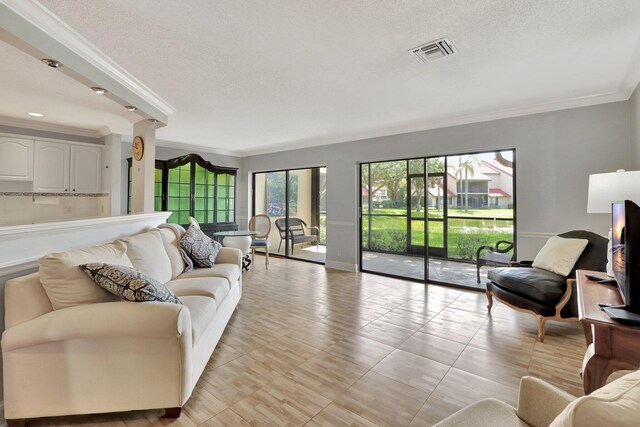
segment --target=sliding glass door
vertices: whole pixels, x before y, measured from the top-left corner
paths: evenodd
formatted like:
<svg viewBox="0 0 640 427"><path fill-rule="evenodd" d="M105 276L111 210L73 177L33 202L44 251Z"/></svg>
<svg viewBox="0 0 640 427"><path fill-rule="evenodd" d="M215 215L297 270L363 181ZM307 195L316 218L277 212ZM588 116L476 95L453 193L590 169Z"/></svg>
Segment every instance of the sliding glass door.
<svg viewBox="0 0 640 427"><path fill-rule="evenodd" d="M269 215L272 225L269 237L271 244L270 254L278 255L320 263L325 263L326 241L326 168L322 167L298 169L257 173L253 173L253 215L264 214Z"/></svg>
<svg viewBox="0 0 640 427"><path fill-rule="evenodd" d="M360 164L361 197L360 238L362 270L389 275L469 287L484 287L483 279L479 284L476 278L476 256L480 246L493 246L499 241L515 242L515 150L408 159Z"/></svg>

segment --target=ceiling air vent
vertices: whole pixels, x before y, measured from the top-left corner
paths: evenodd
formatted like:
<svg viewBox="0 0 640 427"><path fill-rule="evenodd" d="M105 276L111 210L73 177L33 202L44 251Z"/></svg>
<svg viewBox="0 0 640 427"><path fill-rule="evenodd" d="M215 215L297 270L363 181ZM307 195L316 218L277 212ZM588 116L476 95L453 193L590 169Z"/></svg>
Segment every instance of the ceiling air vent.
<svg viewBox="0 0 640 427"><path fill-rule="evenodd" d="M451 55L455 52L454 48L448 38L443 38L425 44L410 50L410 52L423 62L430 62Z"/></svg>

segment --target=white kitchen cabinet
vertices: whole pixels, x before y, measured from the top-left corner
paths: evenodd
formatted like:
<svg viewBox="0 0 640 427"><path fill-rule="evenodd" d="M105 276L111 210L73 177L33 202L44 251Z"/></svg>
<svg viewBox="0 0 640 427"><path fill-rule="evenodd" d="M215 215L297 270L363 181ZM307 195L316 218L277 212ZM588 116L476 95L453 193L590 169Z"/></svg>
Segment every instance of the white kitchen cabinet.
<svg viewBox="0 0 640 427"><path fill-rule="evenodd" d="M55 142L35 141L34 176L34 183L33 190L36 192L54 192L61 193L70 191L70 156L71 146L68 144Z"/></svg>
<svg viewBox="0 0 640 427"><path fill-rule="evenodd" d="M33 192L78 193L102 193L102 147L79 144L71 144L60 142L35 141L34 172Z"/></svg>
<svg viewBox="0 0 640 427"><path fill-rule="evenodd" d="M33 163L34 141L25 139L6 137L0 137L0 181L33 181Z"/></svg>
<svg viewBox="0 0 640 427"><path fill-rule="evenodd" d="M85 193L100 193L102 190L102 148L80 145L71 145L70 187L72 192Z"/></svg>

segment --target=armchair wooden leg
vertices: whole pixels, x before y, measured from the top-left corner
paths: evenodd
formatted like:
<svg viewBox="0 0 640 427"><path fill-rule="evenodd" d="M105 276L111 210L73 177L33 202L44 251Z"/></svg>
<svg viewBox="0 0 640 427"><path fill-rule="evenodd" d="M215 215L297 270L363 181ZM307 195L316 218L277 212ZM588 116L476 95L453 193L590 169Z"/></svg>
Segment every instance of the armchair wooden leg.
<svg viewBox="0 0 640 427"><path fill-rule="evenodd" d="M181 407L174 407L172 408L166 408L165 410L165 414L164 418L176 418L180 417L181 411Z"/></svg>
<svg viewBox="0 0 640 427"><path fill-rule="evenodd" d="M24 419L8 419L6 420L8 427L24 427L26 423L26 420Z"/></svg>
<svg viewBox="0 0 640 427"><path fill-rule="evenodd" d="M488 303L487 306L488 313L490 314L493 304L493 296L491 291L490 290L486 290L486 295Z"/></svg>
<svg viewBox="0 0 640 427"><path fill-rule="evenodd" d="M540 342L544 342L545 334L545 328L546 318L540 315L536 316L538 327L538 333L537 337Z"/></svg>

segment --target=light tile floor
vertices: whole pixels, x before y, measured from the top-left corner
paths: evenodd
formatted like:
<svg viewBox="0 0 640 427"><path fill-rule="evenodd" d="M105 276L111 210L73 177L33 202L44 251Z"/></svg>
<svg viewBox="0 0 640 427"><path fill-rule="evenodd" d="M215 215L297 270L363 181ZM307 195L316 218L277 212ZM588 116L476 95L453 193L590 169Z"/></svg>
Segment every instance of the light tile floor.
<svg viewBox="0 0 640 427"><path fill-rule="evenodd" d="M363 269L372 272L379 272L398 276L423 280L425 268L423 257L395 254L380 253L364 251L362 256ZM476 265L473 263L444 259L432 258L429 261L429 280L473 288L486 289L486 272L489 267L481 267L481 283L477 284L477 278Z"/></svg>
<svg viewBox="0 0 640 427"><path fill-rule="evenodd" d="M163 419L161 410L31 420L31 425L64 425L141 426L145 425L206 426L429 426L468 404L486 397L494 397L515 405L519 380L524 374L540 377L576 395L583 394L579 371L586 344L578 323L548 322L545 343L536 342L536 324L533 318L496 303L491 316L487 315L484 293L416 283L373 275L327 270L323 266L274 257L268 271L259 257L253 269L244 275L243 297L191 398L177 420Z"/></svg>

